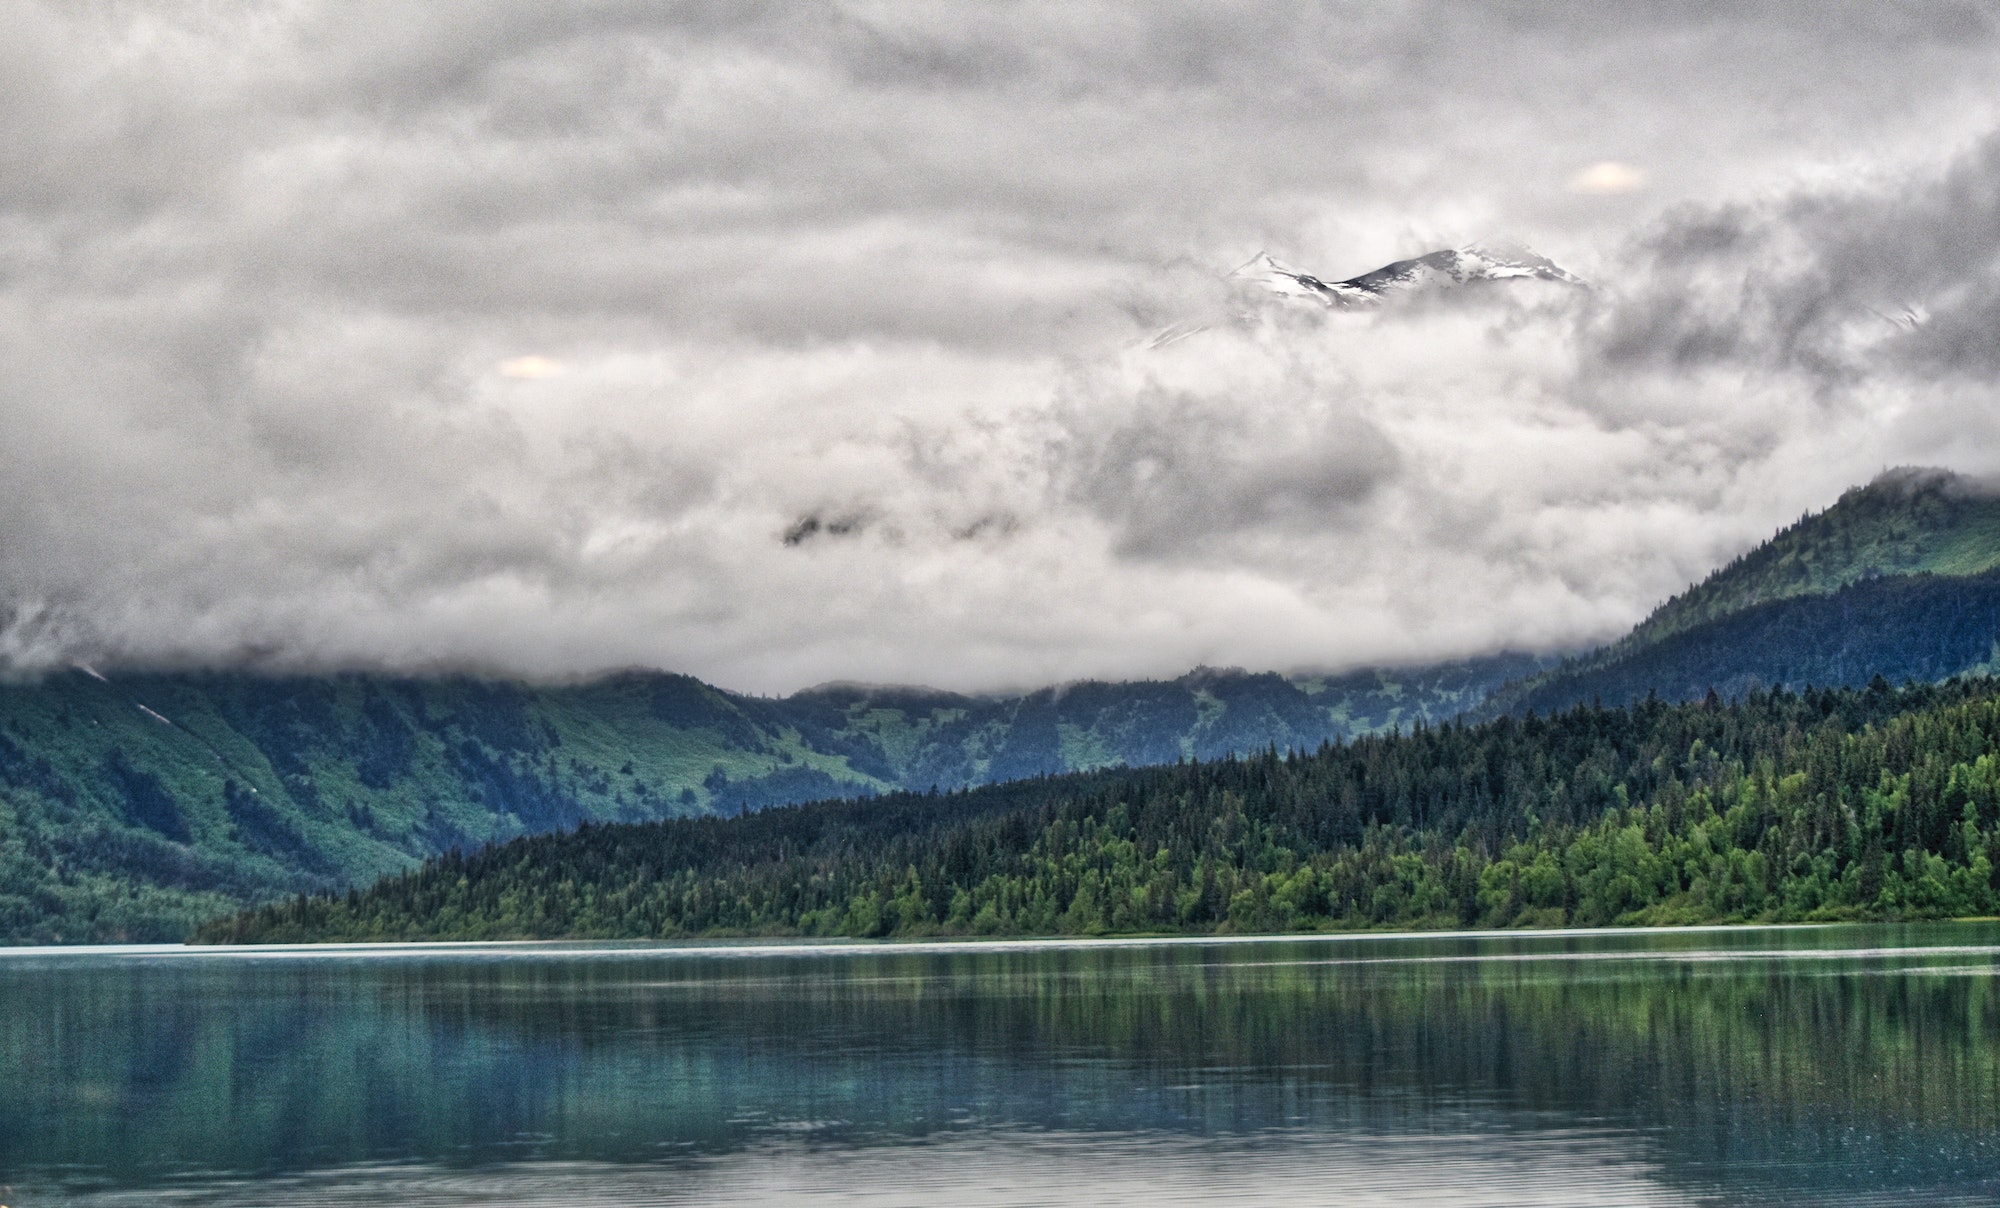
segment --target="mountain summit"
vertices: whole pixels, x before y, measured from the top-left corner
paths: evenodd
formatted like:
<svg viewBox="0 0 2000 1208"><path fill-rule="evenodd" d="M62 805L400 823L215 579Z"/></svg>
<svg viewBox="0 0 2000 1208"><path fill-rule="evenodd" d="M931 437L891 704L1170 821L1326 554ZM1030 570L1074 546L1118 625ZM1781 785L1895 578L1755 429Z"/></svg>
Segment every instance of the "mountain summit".
<svg viewBox="0 0 2000 1208"><path fill-rule="evenodd" d="M1474 245L1456 249L1446 249L1399 261L1347 279L1330 282L1284 265L1264 252L1233 272L1233 278L1254 282L1281 296L1316 301L1330 307L1343 309L1374 306L1392 295L1433 287L1462 285L1469 282L1532 279L1584 287L1585 282L1546 258L1525 249L1502 251Z"/></svg>

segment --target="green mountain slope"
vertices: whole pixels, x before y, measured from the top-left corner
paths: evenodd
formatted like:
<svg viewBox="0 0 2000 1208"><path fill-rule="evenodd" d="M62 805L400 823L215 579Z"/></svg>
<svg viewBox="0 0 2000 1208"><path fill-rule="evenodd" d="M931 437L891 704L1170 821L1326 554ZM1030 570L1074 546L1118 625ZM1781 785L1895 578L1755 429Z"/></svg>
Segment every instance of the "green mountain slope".
<svg viewBox="0 0 2000 1208"><path fill-rule="evenodd" d="M1444 720L1478 704L1493 688L1547 664L1531 655L1505 654L1474 660L1409 668L1368 670L1296 680L1273 674L1202 668L1170 681L1081 682L1013 697L978 698L914 689L829 685L762 705L820 749L845 755L855 768L900 787L953 789L1005 780L1118 765L1139 766L1263 749L1311 749L1331 739Z"/></svg>
<svg viewBox="0 0 2000 1208"><path fill-rule="evenodd" d="M1939 685L1751 695L1735 705L1642 703L1629 709L1578 708L1554 716L1429 727L1296 754L1079 774L935 795L809 804L734 818L595 828L520 840L467 857L452 855L363 892L296 899L205 927L201 938L224 942L794 934L854 936L1256 931L1389 925L1487 926L1947 916L1992 911L2000 897L2000 683L1983 679Z"/></svg>
<svg viewBox="0 0 2000 1208"><path fill-rule="evenodd" d="M278 678L233 673L117 674L71 671L31 684L0 685L0 942L179 938L200 918L286 894L363 884L442 852L581 824L741 811L830 796L963 787L1002 779L1260 749L1316 746L1332 738L1453 715L1538 663L1522 655L1294 683L1279 676L1203 670L1171 681L1077 685L1015 697L977 698L919 690L828 687L777 700L733 695L680 675L632 674L571 686L356 675Z"/></svg>
<svg viewBox="0 0 2000 1208"><path fill-rule="evenodd" d="M1852 584L1887 576L1926 574L1969 577L2000 567L2000 490L1942 469L1906 467L1888 471L1867 485L1851 489L1827 510L1806 516L1664 604L1611 649L1628 650L1761 603L1810 595L1828 595Z"/></svg>
<svg viewBox="0 0 2000 1208"><path fill-rule="evenodd" d="M768 795L778 783L806 796L887 787L756 716L735 699L683 676L631 676L580 687L538 688L464 680L396 680L356 676L275 679L226 674L98 676L76 671L0 691L0 935L16 940L167 938L233 902L372 879L444 850L595 820L650 819L701 808L722 785L740 782Z"/></svg>
<svg viewBox="0 0 2000 1208"><path fill-rule="evenodd" d="M1171 681L1075 684L1018 696L974 697L916 689L832 685L779 699L736 696L676 675L632 674L571 686L355 675L272 679L243 674L62 674L33 685L0 685L0 939L162 938L183 935L195 920L250 902L368 882L440 853L581 824L741 812L816 798L962 788L1029 777L1320 744L1459 715L1558 710L1579 702L1734 695L1767 686L1938 679L1994 667L2000 626L2000 494L1941 470L1897 470L1842 496L1668 602L1618 644L1558 666L1517 654L1431 667L1307 679L1203 669Z"/></svg>
<svg viewBox="0 0 2000 1208"><path fill-rule="evenodd" d="M1737 696L1762 687L1940 680L2000 664L2000 495L1940 470L1898 470L1844 495L1670 601L1619 643L1559 666L1517 654L1431 667L1307 679L1203 669L1171 681L1075 684L1018 696L975 697L917 689L831 685L776 700L733 695L681 676L636 673L569 687L356 675L273 679L242 674L58 675L38 684L0 686L0 938L61 940L178 937L197 920L246 903L370 882L442 852L593 823L741 812L817 798L955 789L1054 774L1319 745L1460 715L1559 710L1581 702Z"/></svg>
<svg viewBox="0 0 2000 1208"><path fill-rule="evenodd" d="M1496 690L1480 710L1481 715L1560 708L1595 699L1617 704L1655 692L1669 699L1688 699L1714 689L1728 696L1763 686L1859 685L1872 678L1933 680L1990 669L2000 634L1993 604L2000 580L2000 491L1945 470L1905 468L1847 492L1828 510L1807 516L1667 602L1619 642Z"/></svg>
<svg viewBox="0 0 2000 1208"><path fill-rule="evenodd" d="M1548 677L1508 687L1488 707L1547 712L1591 701L1623 705L1653 694L1668 700L1698 699L1712 690L1729 699L1763 687L1860 686L1878 677L1890 683L1938 681L1955 676L1993 673L2000 659L2000 571L1962 577L1925 574L1879 578L1851 584L1830 595L1799 596L1762 603L1673 633L1610 658L1567 667Z"/></svg>

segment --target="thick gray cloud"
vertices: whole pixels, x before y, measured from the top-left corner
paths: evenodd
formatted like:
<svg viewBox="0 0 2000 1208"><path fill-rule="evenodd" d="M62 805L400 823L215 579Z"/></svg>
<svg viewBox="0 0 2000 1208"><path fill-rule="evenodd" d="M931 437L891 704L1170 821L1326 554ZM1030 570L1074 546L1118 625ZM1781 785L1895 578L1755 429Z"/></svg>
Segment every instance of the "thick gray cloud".
<svg viewBox="0 0 2000 1208"><path fill-rule="evenodd" d="M72 659L314 666L477 667L555 676L644 663L771 691L835 677L977 687L1178 671L1197 661L1319 667L1599 639L1783 520L1898 460L1999 470L2000 10L1992 5L1063 4L1008 6L686 4L32 4L0 5L0 601L0 664L28 669ZM1224 278L1260 247L1329 279L1470 239L1523 240L1596 283L1592 293L1503 287L1338 316L1283 305Z"/></svg>
<svg viewBox="0 0 2000 1208"><path fill-rule="evenodd" d="M1992 380L2000 361L2000 216L2000 133L1987 135L1948 163L1890 182L1870 181L1794 194L1771 202L1688 209L1668 214L1641 244L1635 279L1644 285L1609 312L1601 349L1610 364L1689 370L1712 364L1755 365L1772 372L1812 374L1830 389L1856 386L1886 373Z"/></svg>

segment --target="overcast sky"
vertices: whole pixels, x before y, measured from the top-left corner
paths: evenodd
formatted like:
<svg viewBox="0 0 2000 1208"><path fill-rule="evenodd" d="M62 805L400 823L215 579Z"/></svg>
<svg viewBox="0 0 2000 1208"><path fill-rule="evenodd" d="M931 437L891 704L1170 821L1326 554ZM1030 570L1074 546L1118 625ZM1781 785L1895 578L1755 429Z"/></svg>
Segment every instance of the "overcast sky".
<svg viewBox="0 0 2000 1208"><path fill-rule="evenodd" d="M1179 673L1198 663L1290 671L1602 641L1774 528L1897 463L2000 472L2000 8L1990 4L974 4L0 3L0 665L23 671L65 663L453 668L558 676L650 665L768 693L839 678L982 689ZM1328 280L1470 241L1533 246L1594 286L1451 291L1369 313L1319 315L1228 278L1260 249Z"/></svg>

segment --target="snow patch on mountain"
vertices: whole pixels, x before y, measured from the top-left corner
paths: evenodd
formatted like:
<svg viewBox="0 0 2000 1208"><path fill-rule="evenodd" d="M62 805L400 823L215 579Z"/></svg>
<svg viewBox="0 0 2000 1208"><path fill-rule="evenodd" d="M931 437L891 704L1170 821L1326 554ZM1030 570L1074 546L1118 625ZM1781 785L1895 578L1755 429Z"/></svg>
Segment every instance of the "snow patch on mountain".
<svg viewBox="0 0 2000 1208"><path fill-rule="evenodd" d="M1587 283L1544 257L1525 249L1497 250L1471 245L1462 248L1446 249L1395 262L1351 278L1328 281L1285 265L1263 252L1231 274L1231 278L1255 283L1282 297L1312 301L1340 309L1373 306L1393 295L1431 287L1449 287L1477 281L1540 280L1584 288Z"/></svg>

